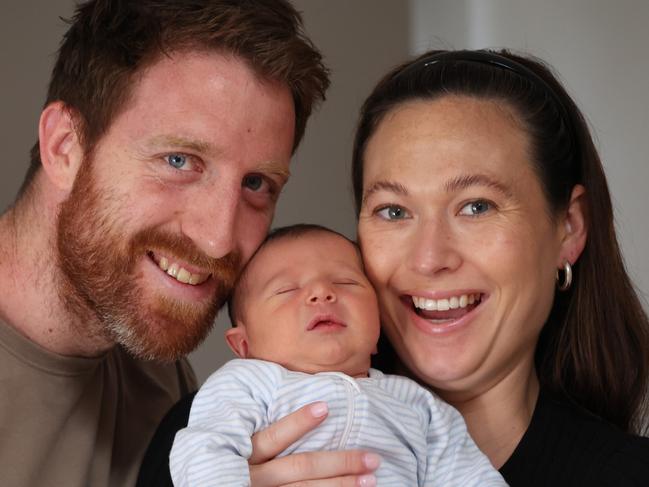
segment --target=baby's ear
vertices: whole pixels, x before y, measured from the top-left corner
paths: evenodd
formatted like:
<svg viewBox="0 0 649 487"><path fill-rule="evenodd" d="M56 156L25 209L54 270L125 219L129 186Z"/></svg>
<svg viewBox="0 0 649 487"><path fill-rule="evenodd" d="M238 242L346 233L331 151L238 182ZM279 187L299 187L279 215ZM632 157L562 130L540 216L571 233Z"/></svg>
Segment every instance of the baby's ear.
<svg viewBox="0 0 649 487"><path fill-rule="evenodd" d="M226 341L230 348L237 357L242 358L248 358L248 342L246 330L244 326L240 325L226 330L225 335Z"/></svg>

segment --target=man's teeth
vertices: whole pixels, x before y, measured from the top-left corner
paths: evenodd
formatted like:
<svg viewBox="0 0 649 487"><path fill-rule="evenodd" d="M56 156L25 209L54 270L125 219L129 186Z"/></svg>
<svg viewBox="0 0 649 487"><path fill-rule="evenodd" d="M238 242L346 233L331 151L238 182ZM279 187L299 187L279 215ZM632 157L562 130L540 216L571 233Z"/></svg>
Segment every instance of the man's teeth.
<svg viewBox="0 0 649 487"><path fill-rule="evenodd" d="M464 295L455 296L445 299L430 299L422 297L412 296L412 300L415 307L421 309L429 311L445 311L452 309L464 308L480 300L480 294L462 294Z"/></svg>
<svg viewBox="0 0 649 487"><path fill-rule="evenodd" d="M209 274L193 274L182 267L175 263L169 264L169 260L165 257L162 257L158 263L158 266L170 276L183 283L193 285L197 285L203 283L209 278Z"/></svg>

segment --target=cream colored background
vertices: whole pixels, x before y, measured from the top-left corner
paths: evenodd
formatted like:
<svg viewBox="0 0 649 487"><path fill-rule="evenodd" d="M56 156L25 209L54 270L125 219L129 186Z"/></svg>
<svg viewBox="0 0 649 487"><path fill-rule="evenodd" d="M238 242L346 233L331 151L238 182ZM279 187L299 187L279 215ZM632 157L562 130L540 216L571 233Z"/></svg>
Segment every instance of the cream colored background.
<svg viewBox="0 0 649 487"><path fill-rule="evenodd" d="M553 64L585 113L597 138L613 193L620 236L627 263L643 295L649 291L649 259L645 255L649 232L646 209L649 204L649 163L649 66L647 62L649 3L639 0L543 0L304 0L294 0L294 4L303 12L307 29L333 71L332 86L326 103L310 122L305 140L293 161L293 175L278 208L275 225L316 221L354 237L354 219L348 172L353 132L360 104L383 72L410 55L432 48L508 47L537 55ZM4 165L0 182L0 211L11 203L27 168L29 150L36 137L37 122L54 56L66 25L58 18L71 15L74 4L71 0L3 0L0 48L2 116L0 120ZM228 324L222 315L209 338L190 358L201 380L231 356L221 337Z"/></svg>

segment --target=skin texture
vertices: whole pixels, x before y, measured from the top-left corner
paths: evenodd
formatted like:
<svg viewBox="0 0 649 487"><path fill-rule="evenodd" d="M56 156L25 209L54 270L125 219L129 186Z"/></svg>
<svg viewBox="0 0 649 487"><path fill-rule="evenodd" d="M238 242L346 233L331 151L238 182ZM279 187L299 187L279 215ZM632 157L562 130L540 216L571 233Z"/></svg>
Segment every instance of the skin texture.
<svg viewBox="0 0 649 487"><path fill-rule="evenodd" d="M560 215L551 215L537 176L530 161L530 141L513 112L502 103L448 95L437 100L415 101L398 106L384 118L371 138L365 154L362 206L359 221L359 237L368 275L378 292L384 329L402 360L416 378L429 386L463 413L473 437L497 468L509 457L528 425L538 393L538 383L533 364L534 348L553 301L556 270L567 260L574 262L583 248L585 233L580 198L584 188L575 188L570 208ZM434 299L480 293L480 304L460 312L423 316L414 309L412 296Z"/></svg>
<svg viewBox="0 0 649 487"><path fill-rule="evenodd" d="M348 240L332 233L318 231L295 237L288 237L268 242L252 259L239 285L240 313L236 327L226 331L227 342L240 358L255 358L276 362L291 370L312 373L327 371L337 371L358 377L366 377L370 364L370 355L374 352L380 329L376 295L364 273L358 251Z"/></svg>
<svg viewBox="0 0 649 487"><path fill-rule="evenodd" d="M259 79L242 60L217 53L181 52L162 58L140 73L126 109L118 114L91 154L85 154L75 129L74 115L59 102L48 106L41 117L40 140L43 164L29 202L3 216L0 226L8 228L13 240L3 248L13 269L9 289L30 289L26 295L5 297L1 304L2 314L24 334L51 351L68 355L95 356L119 342L140 357L170 360L190 351L209 330L215 314L240 268L263 239L273 216L277 196L286 182L293 142L294 110L288 86ZM155 264L163 257L202 277L211 276L203 283L195 286L172 279ZM39 312L35 303L47 303L48 313Z"/></svg>

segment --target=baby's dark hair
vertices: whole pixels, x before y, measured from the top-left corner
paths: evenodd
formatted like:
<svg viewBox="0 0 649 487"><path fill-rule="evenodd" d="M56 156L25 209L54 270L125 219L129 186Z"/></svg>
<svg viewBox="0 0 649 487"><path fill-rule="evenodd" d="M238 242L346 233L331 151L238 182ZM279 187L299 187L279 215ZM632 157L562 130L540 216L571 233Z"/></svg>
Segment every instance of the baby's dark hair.
<svg viewBox="0 0 649 487"><path fill-rule="evenodd" d="M236 326L236 319L239 313L241 303L240 292L244 285L248 268L259 252L264 248L271 243L290 238L295 239L314 233L321 232L330 233L339 236L352 244L358 253L361 264L362 266L362 260L360 254L360 249L357 243L341 233L326 227L315 224L300 223L276 228L271 230L259 247L252 256L240 274L237 280L227 303L228 316L233 327Z"/></svg>

